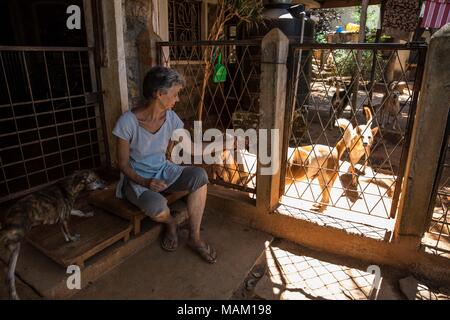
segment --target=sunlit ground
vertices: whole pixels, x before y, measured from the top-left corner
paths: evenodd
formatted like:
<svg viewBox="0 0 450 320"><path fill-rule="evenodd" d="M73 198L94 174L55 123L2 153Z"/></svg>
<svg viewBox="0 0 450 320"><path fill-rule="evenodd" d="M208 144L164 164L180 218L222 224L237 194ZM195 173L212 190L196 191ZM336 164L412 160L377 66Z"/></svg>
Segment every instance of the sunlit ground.
<svg viewBox="0 0 450 320"><path fill-rule="evenodd" d="M372 295L373 299L376 295L376 290L372 290L375 278L373 274L369 273L364 270L360 270L345 266L324 261L305 255L297 255L294 251L282 246L268 246L265 253L268 270L266 277L262 279L262 283L258 284L266 294L272 294L274 299L291 300L327 299L336 300L355 300L368 299Z"/></svg>
<svg viewBox="0 0 450 320"><path fill-rule="evenodd" d="M251 274L265 274L254 284L253 298L260 299L285 300L395 300L403 299L420 300L450 300L449 290L444 287L436 288L424 281L415 279L403 271L383 266L370 265L361 261L341 256L320 252L302 247L287 241L278 239L271 242L267 242L265 251L258 261L256 266ZM246 280L247 284L256 280L250 277Z"/></svg>
<svg viewBox="0 0 450 320"><path fill-rule="evenodd" d="M386 175L379 175L373 172L370 168L366 168L366 176L359 176L357 188L349 191L349 186L343 186L352 176L340 173L340 178L336 180L331 191L331 199L330 203L322 213L313 213L319 215L323 215L328 217L373 227L387 231L392 231L394 226L394 219L389 218L392 201L389 190L395 180L395 177ZM310 212L314 210L313 205L321 199L322 195L322 191L316 179L312 181L300 181L286 185L285 190L285 196L282 197L281 203L290 207L305 210ZM344 161L341 166L341 171L346 172L350 164ZM374 176L378 180L375 184Z"/></svg>
<svg viewBox="0 0 450 320"><path fill-rule="evenodd" d="M395 176L376 173L368 166L364 176L359 176L357 186L350 186L351 175L347 173L351 164L343 160L340 167L339 176L331 189L331 199L330 203L324 212L320 213L312 211L313 205L321 200L322 192L317 180L310 181L306 180L294 182L286 178L285 193L280 202L284 205L279 208L278 212L299 218L317 222L322 225L330 225L353 232L380 239L384 239L387 233L393 230L395 219L389 219L394 188ZM241 175L246 172L250 172L245 186L253 188L256 186L256 156L243 151L241 155L244 165ZM254 198L255 194L249 193L250 197ZM232 174L239 175L238 171Z"/></svg>
<svg viewBox="0 0 450 320"><path fill-rule="evenodd" d="M434 254L439 255L443 257L450 258L450 217L448 213L448 208L436 207L433 214L433 219L430 227L422 239L422 243L424 246L425 251Z"/></svg>

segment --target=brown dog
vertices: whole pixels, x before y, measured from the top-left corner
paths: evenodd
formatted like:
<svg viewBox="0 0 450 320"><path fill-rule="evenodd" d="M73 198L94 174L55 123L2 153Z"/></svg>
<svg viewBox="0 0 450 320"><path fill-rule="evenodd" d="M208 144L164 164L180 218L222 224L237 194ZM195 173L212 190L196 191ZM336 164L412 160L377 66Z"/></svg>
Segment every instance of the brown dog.
<svg viewBox="0 0 450 320"><path fill-rule="evenodd" d="M399 100L400 92L396 89L390 92L384 94L380 109L380 113L381 125L383 128L390 123L390 118L393 117L393 125L392 129L399 129L398 115L400 111L400 102Z"/></svg>
<svg viewBox="0 0 450 320"><path fill-rule="evenodd" d="M332 118L336 120L341 117L344 110L350 103L351 89L351 85L346 85L340 81L335 78L333 80L336 90L331 100L331 107L329 113L330 119ZM334 118L333 116L334 113Z"/></svg>
<svg viewBox="0 0 450 320"><path fill-rule="evenodd" d="M10 298L15 300L19 299L15 285L15 270L20 248L21 241L33 227L40 225L57 224L61 224L61 229L66 241L75 241L79 239L80 235L71 235L68 226L68 222L70 215L83 216L81 211L73 209L74 203L79 193L85 189L89 190L102 189L105 185L94 172L87 170L83 170L75 173L69 177L57 183L25 197L16 202L7 212L0 234L0 243L5 246L9 254L8 270L6 279L10 294ZM93 215L86 214L85 216L89 216Z"/></svg>
<svg viewBox="0 0 450 320"><path fill-rule="evenodd" d="M288 167L286 176L287 180L301 181L306 179L310 182L317 177L321 190L322 198L318 203L314 204L314 208L319 212L323 212L326 208L330 201L330 191L333 186L335 181L338 176L339 162L345 150L345 144L344 139L339 140L334 148L329 146L316 144L294 148L290 148L288 158L289 167Z"/></svg>

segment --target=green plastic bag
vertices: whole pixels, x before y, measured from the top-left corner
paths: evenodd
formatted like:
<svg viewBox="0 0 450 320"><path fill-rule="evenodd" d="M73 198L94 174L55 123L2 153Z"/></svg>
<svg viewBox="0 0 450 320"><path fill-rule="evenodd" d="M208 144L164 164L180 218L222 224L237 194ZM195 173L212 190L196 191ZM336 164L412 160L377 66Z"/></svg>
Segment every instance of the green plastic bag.
<svg viewBox="0 0 450 320"><path fill-rule="evenodd" d="M214 66L213 81L215 83L221 83L226 81L227 75L227 71L225 66L221 63L222 59L222 53L219 53L218 58L217 64Z"/></svg>

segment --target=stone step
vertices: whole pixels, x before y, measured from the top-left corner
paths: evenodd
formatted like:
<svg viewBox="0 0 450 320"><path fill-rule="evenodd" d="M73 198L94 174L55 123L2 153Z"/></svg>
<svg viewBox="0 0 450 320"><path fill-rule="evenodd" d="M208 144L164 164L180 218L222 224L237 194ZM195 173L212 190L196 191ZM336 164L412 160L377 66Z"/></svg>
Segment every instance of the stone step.
<svg viewBox="0 0 450 320"><path fill-rule="evenodd" d="M70 274L67 273L67 269L54 261L30 244L25 241L21 247L21 249L15 274L26 284L25 288L30 287L45 299L67 299L78 293L80 290L70 290L67 286L67 281ZM149 218L142 221L141 232L139 235L131 235L130 239L126 242L120 241L113 244L85 261L84 267L81 271L81 289L85 288L122 263L127 259L159 239L164 225L153 222ZM184 223L188 219L186 203L175 202L171 207L176 220L180 224ZM18 289L19 296L28 297L27 292L19 285ZM109 214L100 209L94 208L94 216L102 214L109 215ZM0 251L0 258L6 262L6 252ZM130 226L124 219L123 221L129 228ZM111 217L121 219L114 216Z"/></svg>

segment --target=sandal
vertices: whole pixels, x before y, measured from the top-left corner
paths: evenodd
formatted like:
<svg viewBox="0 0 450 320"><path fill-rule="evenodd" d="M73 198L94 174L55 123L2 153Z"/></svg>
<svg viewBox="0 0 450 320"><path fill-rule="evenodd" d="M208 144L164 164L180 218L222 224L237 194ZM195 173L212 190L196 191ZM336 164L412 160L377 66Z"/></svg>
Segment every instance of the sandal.
<svg viewBox="0 0 450 320"><path fill-rule="evenodd" d="M165 233L160 242L162 249L166 250L164 251L172 252L176 250L178 246L178 225L176 229L176 233L175 237L171 235L169 235L167 231ZM170 245L172 242L172 246Z"/></svg>
<svg viewBox="0 0 450 320"><path fill-rule="evenodd" d="M204 246L197 246L189 244L189 247L197 253L199 254L202 259L211 264L216 263L217 259L217 254L215 250L207 243L206 242Z"/></svg>

